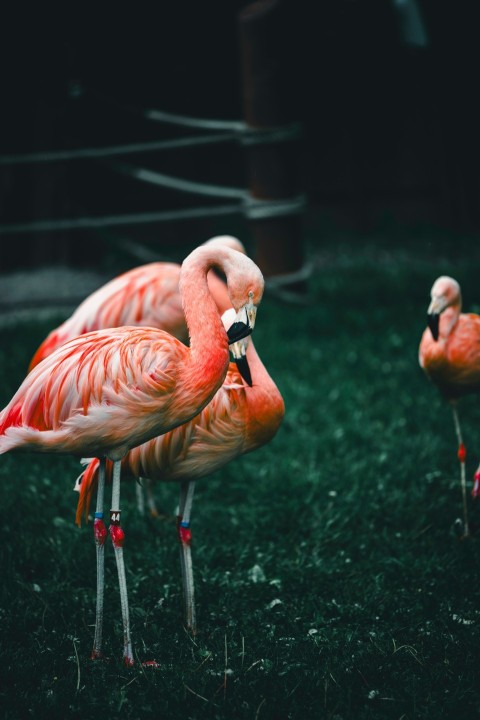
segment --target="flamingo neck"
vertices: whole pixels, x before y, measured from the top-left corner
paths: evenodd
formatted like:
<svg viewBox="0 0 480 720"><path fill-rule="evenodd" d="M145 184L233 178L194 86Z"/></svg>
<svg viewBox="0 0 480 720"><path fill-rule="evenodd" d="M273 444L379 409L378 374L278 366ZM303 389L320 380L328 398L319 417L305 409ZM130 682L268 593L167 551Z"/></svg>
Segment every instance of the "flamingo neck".
<svg viewBox="0 0 480 720"><path fill-rule="evenodd" d="M457 304L447 308L440 316L439 325L439 334L442 339L447 339L453 330L457 323L460 315L460 306L461 305Z"/></svg>
<svg viewBox="0 0 480 720"><path fill-rule="evenodd" d="M285 411L284 401L276 385L268 373L254 347L250 341L247 351L247 357L252 377L252 386L245 389L247 401L249 419L247 427L246 440L246 446L248 450L252 450L268 442L276 433L283 419Z"/></svg>
<svg viewBox="0 0 480 720"><path fill-rule="evenodd" d="M223 381L228 366L229 356L227 335L223 326L220 315L208 287L207 278L208 271L216 265L223 269L223 264L214 257L208 251L197 255L193 262L187 258L182 267L180 283L180 289L185 317L190 339L190 363L192 372L196 378L196 382L206 387L212 383L220 386Z"/></svg>

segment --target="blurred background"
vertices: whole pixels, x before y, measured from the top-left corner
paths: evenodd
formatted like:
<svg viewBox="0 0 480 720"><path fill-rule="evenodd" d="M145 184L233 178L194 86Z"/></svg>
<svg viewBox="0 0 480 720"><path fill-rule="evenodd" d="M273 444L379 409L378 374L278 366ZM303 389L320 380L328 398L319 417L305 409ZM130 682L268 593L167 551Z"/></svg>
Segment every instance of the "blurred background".
<svg viewBox="0 0 480 720"><path fill-rule="evenodd" d="M284 192L304 194L307 200L301 232L295 232L295 244L322 244L339 230L363 235L380 227L409 228L422 225L444 233L477 233L480 225L478 114L475 89L479 50L470 2L443 3L436 0L345 0L316 4L288 0L254 3L240 1L180 2L125 10L101 8L91 12L49 12L42 6L30 11L26 19L20 11L4 12L1 71L0 196L0 271L56 263L78 266L97 266L113 243L135 241L181 260L188 248L219 232L238 233L248 244L253 229L242 213L181 220L110 225L85 229L54 229L51 221L138 215L218 205L219 201L136 180L119 168L120 162L192 181L237 188L252 187L252 170L246 147L235 140L189 148L40 162L11 162L14 155L161 142L206 132L148 120L145 111L151 109L192 117L242 121L247 113L245 59L249 47L241 42L241 14L256 6L270 13L267 52L270 62L267 69L273 76L273 124L286 126L297 121L302 127L301 137L288 142L287 171L292 183ZM283 262L295 272L305 258L303 247ZM39 231L38 221L47 221L47 230ZM31 232L28 223L38 223Z"/></svg>

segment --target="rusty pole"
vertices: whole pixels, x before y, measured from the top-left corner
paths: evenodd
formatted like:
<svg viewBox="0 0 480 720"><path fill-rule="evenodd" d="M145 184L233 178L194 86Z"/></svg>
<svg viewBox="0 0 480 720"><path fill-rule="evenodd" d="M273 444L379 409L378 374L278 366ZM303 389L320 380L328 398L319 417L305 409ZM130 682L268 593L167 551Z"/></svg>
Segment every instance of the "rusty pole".
<svg viewBox="0 0 480 720"><path fill-rule="evenodd" d="M244 140L246 153L249 190L252 207L248 214L255 243L255 260L266 277L297 273L303 268L304 256L302 219L303 203L299 191L299 160L298 143L300 125L292 121L292 102L285 77L285 68L282 64L289 45L286 35L288 22L286 11L280 0L257 0L240 11L238 18L243 94L244 118L248 130ZM296 281L288 285L289 290L304 292L304 283Z"/></svg>

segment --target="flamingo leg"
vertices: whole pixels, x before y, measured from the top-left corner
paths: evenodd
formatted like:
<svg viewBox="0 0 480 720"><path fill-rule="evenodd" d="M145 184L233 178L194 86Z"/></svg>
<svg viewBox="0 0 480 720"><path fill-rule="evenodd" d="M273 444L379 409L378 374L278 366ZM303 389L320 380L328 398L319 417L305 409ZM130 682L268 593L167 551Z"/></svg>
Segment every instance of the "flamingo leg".
<svg viewBox="0 0 480 720"><path fill-rule="evenodd" d="M457 453L460 465L460 475L463 507L464 529L464 537L468 537L470 533L469 530L469 526L467 502L466 483L465 460L466 462L466 448L463 441L457 407L456 402L451 403L455 427L456 434L458 442L458 453Z"/></svg>
<svg viewBox="0 0 480 720"><path fill-rule="evenodd" d="M107 535L107 530L103 518L105 475L105 459L100 459L96 509L94 523L94 536L96 547L97 583L96 616L95 631L93 648L91 656L92 659L97 659L102 657L101 647L102 643L103 619L104 593L104 559L105 543Z"/></svg>
<svg viewBox="0 0 480 720"><path fill-rule="evenodd" d="M177 526L180 545L180 555L186 626L196 635L196 620L193 571L191 551L191 542L190 517L195 487L195 481L182 481L180 487L180 494L179 511L177 519Z"/></svg>
<svg viewBox="0 0 480 720"><path fill-rule="evenodd" d="M120 524L120 483L121 461L114 461L113 465L112 508L110 512L110 525L109 529L115 553L118 574L123 626L124 648L124 661L125 665L130 666L134 665L130 632L128 599L125 569L123 554L124 534Z"/></svg>

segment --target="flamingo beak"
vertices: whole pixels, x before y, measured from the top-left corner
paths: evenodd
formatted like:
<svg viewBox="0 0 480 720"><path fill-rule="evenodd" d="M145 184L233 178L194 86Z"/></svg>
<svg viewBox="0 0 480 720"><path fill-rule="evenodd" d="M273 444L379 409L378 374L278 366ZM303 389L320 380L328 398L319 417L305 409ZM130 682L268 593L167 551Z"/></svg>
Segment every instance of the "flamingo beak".
<svg viewBox="0 0 480 720"><path fill-rule="evenodd" d="M434 340L437 341L439 336L439 319L440 315L448 306L446 299L440 295L432 295L432 299L427 311L427 323Z"/></svg>
<svg viewBox="0 0 480 720"><path fill-rule="evenodd" d="M439 335L439 313L432 312L427 315L427 323L432 335L433 339L437 342Z"/></svg>
<svg viewBox="0 0 480 720"><path fill-rule="evenodd" d="M227 331L228 340L230 345L231 345L245 338L252 333L255 324L256 314L256 306L251 303L246 303L238 312L233 323Z"/></svg>
<svg viewBox="0 0 480 720"><path fill-rule="evenodd" d="M242 377L249 386L252 387L252 380L251 373L246 356L246 350L248 343L248 338L243 342L239 341L230 345L230 350L232 357L236 364L239 372Z"/></svg>

